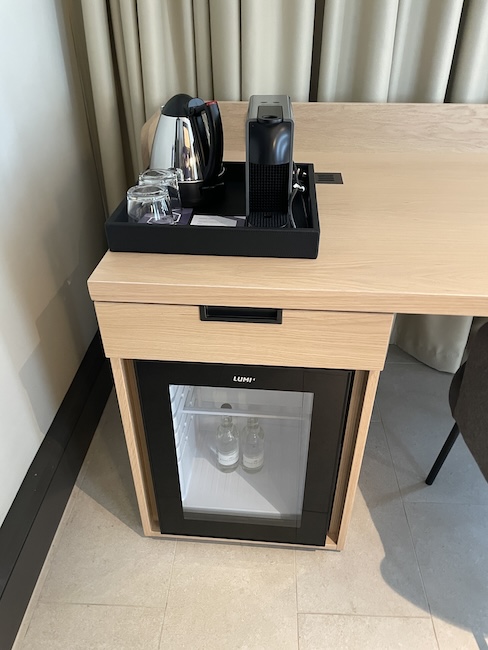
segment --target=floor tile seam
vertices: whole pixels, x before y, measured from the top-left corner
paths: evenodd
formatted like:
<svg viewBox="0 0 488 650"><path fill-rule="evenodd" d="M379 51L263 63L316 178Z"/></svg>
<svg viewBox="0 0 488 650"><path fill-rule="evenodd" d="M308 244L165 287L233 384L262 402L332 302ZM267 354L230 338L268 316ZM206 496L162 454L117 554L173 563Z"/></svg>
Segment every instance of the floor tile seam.
<svg viewBox="0 0 488 650"><path fill-rule="evenodd" d="M388 438L387 431L387 427L384 421L382 416L380 407L378 406L379 415L380 417L380 421L384 436L389 456L394 473L395 478L398 489L399 495L403 503L403 495L396 468L393 456Z"/></svg>
<svg viewBox="0 0 488 650"><path fill-rule="evenodd" d="M296 617L296 625L297 645L297 649L300 650L301 646L300 639L300 624L299 617L300 615L298 611L297 610Z"/></svg>
<svg viewBox="0 0 488 650"><path fill-rule="evenodd" d="M386 619L427 620L432 620L432 617L429 613L423 616L417 615L384 614L369 614L345 612L298 612L298 616L344 616L354 618L375 618Z"/></svg>
<svg viewBox="0 0 488 650"><path fill-rule="evenodd" d="M437 644L438 650L441 650L441 647L434 622L434 619L432 615L431 616L431 623L435 639Z"/></svg>
<svg viewBox="0 0 488 650"><path fill-rule="evenodd" d="M88 470L92 462L92 457L86 457L81 467L75 482L75 485L80 489L82 489L82 486L85 481ZM89 449L86 456L88 456L90 449Z"/></svg>
<svg viewBox="0 0 488 650"><path fill-rule="evenodd" d="M110 416L107 412L107 406L112 396L113 390L108 399L97 426L92 438L92 440L89 447L75 482L81 490L83 484L85 481L88 470L94 461L94 457L92 445L97 436L103 435L103 431L105 427L110 420Z"/></svg>
<svg viewBox="0 0 488 650"><path fill-rule="evenodd" d="M180 561L174 563L174 568L178 570L189 570L194 568L203 570L218 567L219 571L225 572L250 571L257 571L261 573L263 569L270 574L277 573L282 573L288 568L291 577L296 576L296 569L291 563L281 564L277 564L255 563L247 565L246 564L242 565L230 563L226 564L223 563L211 562L207 564L203 563L184 563ZM327 553L331 551L323 551Z"/></svg>
<svg viewBox="0 0 488 650"><path fill-rule="evenodd" d="M415 559L416 560L425 600L430 616L432 616L431 606L428 597L424 578L418 556L415 540L408 516L405 499L401 488L396 467L390 445L387 433L388 428L384 423L380 412L381 420L388 450L390 456L396 479L401 499L401 503L409 532Z"/></svg>
<svg viewBox="0 0 488 650"><path fill-rule="evenodd" d="M402 499L402 504L408 528L412 543L414 555L418 565L419 573L420 578L425 599L431 619L432 619L432 612L431 605L429 600L421 565L418 556L415 540L404 500Z"/></svg>
<svg viewBox="0 0 488 650"><path fill-rule="evenodd" d="M380 407L378 405L378 410L380 415L380 419L384 434L389 455L394 473L396 481L398 487L399 495L403 504L405 503L405 496L400 483L396 465L391 449L389 440L388 433L389 428L383 420Z"/></svg>
<svg viewBox="0 0 488 650"><path fill-rule="evenodd" d="M34 615L39 605L39 598L37 598L37 602L30 612L28 612L30 618L26 622L25 629L22 629L23 627L25 615L26 615L28 610L26 612L19 628L15 639L13 647L17 650L22 650L23 645L33 621Z"/></svg>
<svg viewBox="0 0 488 650"><path fill-rule="evenodd" d="M297 560L296 551L295 549L293 554L294 560L294 568L295 590L295 597L296 619L296 629L297 649L300 650L299 622L298 618L299 614L298 601L298 585L297 564Z"/></svg>
<svg viewBox="0 0 488 650"><path fill-rule="evenodd" d="M163 610L163 606L149 605L140 605L116 603L93 602L81 601L65 600L43 599L39 598L36 608L37 610L37 605L42 604L42 605L65 606L100 607L113 607L121 609L127 609L150 610L159 611Z"/></svg>
<svg viewBox="0 0 488 650"><path fill-rule="evenodd" d="M173 582L173 575L174 571L177 548L179 541L175 540L174 544L173 553L173 559L171 565L170 573L166 593L166 600L164 608L163 613L160 630L158 641L158 648L160 650L163 639L164 629L169 600L170 592L171 587Z"/></svg>
<svg viewBox="0 0 488 650"><path fill-rule="evenodd" d="M80 487L75 483L71 491L62 514L51 543L46 558L50 555L54 555L56 552L60 542L65 534L66 530L73 520L76 508L79 502Z"/></svg>
<svg viewBox="0 0 488 650"><path fill-rule="evenodd" d="M416 501L409 499L403 499L402 495L402 499L405 504L420 505L450 506L456 506L465 508L466 506L471 507L488 509L488 503L457 502L449 501Z"/></svg>

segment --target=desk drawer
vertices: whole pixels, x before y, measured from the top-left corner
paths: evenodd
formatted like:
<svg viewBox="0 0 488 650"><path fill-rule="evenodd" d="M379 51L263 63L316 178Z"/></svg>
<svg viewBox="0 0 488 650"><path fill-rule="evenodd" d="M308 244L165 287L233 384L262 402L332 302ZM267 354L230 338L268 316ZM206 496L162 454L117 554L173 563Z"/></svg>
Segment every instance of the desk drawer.
<svg viewBox="0 0 488 650"><path fill-rule="evenodd" d="M281 324L273 323L201 321L199 306L96 302L95 305L106 356L112 358L287 366L340 368L364 370L383 369L393 316L387 314L283 310Z"/></svg>

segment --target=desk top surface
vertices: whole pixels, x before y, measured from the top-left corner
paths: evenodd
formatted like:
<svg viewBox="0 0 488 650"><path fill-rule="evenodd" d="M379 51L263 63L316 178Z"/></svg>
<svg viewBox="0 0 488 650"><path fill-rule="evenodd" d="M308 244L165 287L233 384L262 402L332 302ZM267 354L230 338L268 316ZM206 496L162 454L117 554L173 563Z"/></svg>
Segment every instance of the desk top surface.
<svg viewBox="0 0 488 650"><path fill-rule="evenodd" d="M88 281L92 300L184 304L247 305L297 309L474 315L488 316L488 105L380 104L315 104L294 104L295 130L294 160L314 163L315 171L343 173L344 185L318 185L317 194L321 231L319 257L315 260L170 255L107 252ZM247 103L220 102L224 125L225 160L245 160L244 128Z"/></svg>

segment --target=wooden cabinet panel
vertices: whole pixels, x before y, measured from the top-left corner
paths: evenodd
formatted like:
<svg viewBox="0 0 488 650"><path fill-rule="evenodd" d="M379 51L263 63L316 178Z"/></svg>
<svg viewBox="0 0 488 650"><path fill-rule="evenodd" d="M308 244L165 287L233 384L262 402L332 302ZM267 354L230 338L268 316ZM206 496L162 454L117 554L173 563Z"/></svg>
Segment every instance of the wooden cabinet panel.
<svg viewBox="0 0 488 650"><path fill-rule="evenodd" d="M383 368L392 320L392 315L384 314L284 310L281 324L200 321L198 306L96 302L96 309L106 355L111 358L159 360L216 363L338 368L366 370Z"/></svg>

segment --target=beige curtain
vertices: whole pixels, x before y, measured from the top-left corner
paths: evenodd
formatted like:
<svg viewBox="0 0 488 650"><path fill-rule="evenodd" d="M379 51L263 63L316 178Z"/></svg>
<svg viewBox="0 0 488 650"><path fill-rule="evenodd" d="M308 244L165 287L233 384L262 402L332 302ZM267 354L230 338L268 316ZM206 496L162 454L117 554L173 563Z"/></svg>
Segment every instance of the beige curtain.
<svg viewBox="0 0 488 650"><path fill-rule="evenodd" d="M139 143L142 125L156 109L177 91L222 100L246 100L255 93L285 93L295 101L309 101L311 87L316 83L318 101L409 102L488 102L488 0L82 0L84 32L77 32L86 48L90 78L87 91L94 108L93 133L97 143L109 211L119 202L127 186L133 182L142 166ZM440 370L454 371L462 359L473 318L430 316L398 316L394 333L395 341L409 353ZM314 33L314 22L321 21Z"/></svg>
<svg viewBox="0 0 488 650"><path fill-rule="evenodd" d="M319 101L430 102L444 102L460 23L463 0L359 0L329 0L325 5L323 40L320 74Z"/></svg>

